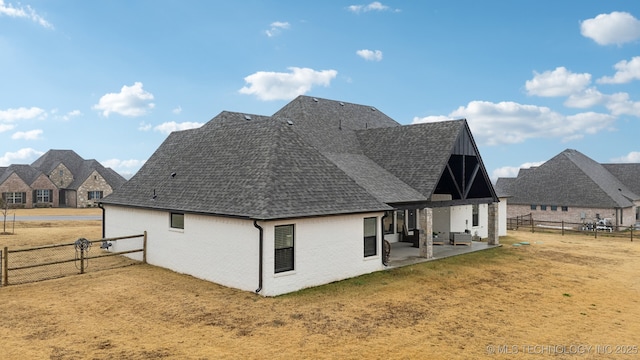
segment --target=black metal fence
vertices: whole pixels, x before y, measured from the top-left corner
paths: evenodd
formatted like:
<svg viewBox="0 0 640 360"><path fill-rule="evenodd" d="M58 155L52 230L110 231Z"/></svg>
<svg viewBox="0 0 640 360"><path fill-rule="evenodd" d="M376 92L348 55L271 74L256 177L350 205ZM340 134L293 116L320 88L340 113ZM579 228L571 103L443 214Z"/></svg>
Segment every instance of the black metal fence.
<svg viewBox="0 0 640 360"><path fill-rule="evenodd" d="M507 219L507 230L522 230L534 232L554 232L563 234L568 233L580 233L593 236L596 238L601 237L629 238L631 242L637 236L638 230L634 229L634 226L623 226L607 224L599 224L596 222L584 222L578 223L561 221L538 220L533 218L532 214L527 214Z"/></svg>
<svg viewBox="0 0 640 360"><path fill-rule="evenodd" d="M142 234L94 240L81 238L72 243L51 245L11 250L5 246L0 252L1 257L0 276L0 286L28 283L57 278L75 274L81 274L91 271L96 271L132 265L141 262L122 255L133 253L142 253L142 263L146 263L146 246L147 236L146 231ZM127 248L131 250L117 252L110 250L114 243L124 241L137 243L128 243Z"/></svg>

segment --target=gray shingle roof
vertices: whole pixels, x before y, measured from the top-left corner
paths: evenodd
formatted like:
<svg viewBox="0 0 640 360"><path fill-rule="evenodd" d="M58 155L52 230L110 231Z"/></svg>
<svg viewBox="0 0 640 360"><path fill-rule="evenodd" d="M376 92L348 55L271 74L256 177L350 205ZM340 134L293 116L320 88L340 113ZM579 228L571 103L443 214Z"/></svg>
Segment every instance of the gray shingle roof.
<svg viewBox="0 0 640 360"><path fill-rule="evenodd" d="M10 175L14 173L22 179L29 186L43 173L29 165L25 164L13 164L7 167L6 167L4 171L0 173L0 184L2 184Z"/></svg>
<svg viewBox="0 0 640 360"><path fill-rule="evenodd" d="M83 165L84 159L72 150L63 150L51 149L44 154L30 165L49 175L61 162L74 174L79 173L81 170Z"/></svg>
<svg viewBox="0 0 640 360"><path fill-rule="evenodd" d="M286 122L274 119L268 121L248 122L206 127L172 133L138 172L117 191L103 199L104 203L126 205L191 212L198 212L261 219L271 219L387 210L392 208L377 200L320 153L306 144Z"/></svg>
<svg viewBox="0 0 640 360"><path fill-rule="evenodd" d="M618 179L634 193L640 195L640 163L621 163L616 164L603 164L604 167L613 175Z"/></svg>
<svg viewBox="0 0 640 360"><path fill-rule="evenodd" d="M364 155L344 153L328 153L324 155L339 167L339 168L380 201L386 203L402 203L420 201L428 201L426 197L408 185Z"/></svg>
<svg viewBox="0 0 640 360"><path fill-rule="evenodd" d="M95 170L106 180L113 189L120 187L127 180L110 168L106 168L95 159L85 160L72 150L62 150L50 149L30 165L46 174L50 174L60 163L64 164L74 176L74 180L68 187L68 189L77 189L87 178Z"/></svg>
<svg viewBox="0 0 640 360"><path fill-rule="evenodd" d="M391 203L426 202L438 182L461 132L468 129L465 120L402 126L373 107L330 100L300 96L270 117L224 111L200 128L172 133L138 172L117 191L101 200L106 204L110 204L261 219L271 219L391 210Z"/></svg>
<svg viewBox="0 0 640 360"><path fill-rule="evenodd" d="M110 168L106 168L96 160L92 159L90 160L84 160L74 174L74 181L67 187L70 189L78 189L94 171L97 171L107 182L113 189L119 188L122 184L126 182L126 179Z"/></svg>
<svg viewBox="0 0 640 360"><path fill-rule="evenodd" d="M363 154L354 131L359 130L389 127L401 127L398 123L374 107L305 96L299 96L273 115L273 117L293 121L296 132L309 144L324 153L346 153Z"/></svg>
<svg viewBox="0 0 640 360"><path fill-rule="evenodd" d="M538 204L603 208L624 207L633 206L632 201L640 198L602 165L575 150L567 149L538 167L525 171L521 171L508 190L512 196L509 202L515 204Z"/></svg>
<svg viewBox="0 0 640 360"><path fill-rule="evenodd" d="M498 197L510 197L511 192L511 188L516 179L517 178L508 177L504 177L502 178L498 178L494 187L495 190Z"/></svg>
<svg viewBox="0 0 640 360"><path fill-rule="evenodd" d="M464 121L456 120L403 126L399 127L373 129L366 131L358 131L357 135L366 156L370 158L378 164L427 198L431 195L437 184L450 157L454 144L464 125Z"/></svg>

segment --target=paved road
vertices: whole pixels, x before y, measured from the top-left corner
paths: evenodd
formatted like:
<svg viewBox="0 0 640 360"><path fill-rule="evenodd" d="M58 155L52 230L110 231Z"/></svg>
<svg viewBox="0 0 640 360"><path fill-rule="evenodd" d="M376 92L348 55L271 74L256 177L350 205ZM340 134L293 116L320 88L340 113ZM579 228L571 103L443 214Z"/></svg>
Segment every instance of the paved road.
<svg viewBox="0 0 640 360"><path fill-rule="evenodd" d="M102 220L102 215L72 215L64 216L15 216L15 221L71 221L94 220ZM14 217L10 215L5 219L8 221L13 221ZM0 216L0 221L2 221L4 217Z"/></svg>

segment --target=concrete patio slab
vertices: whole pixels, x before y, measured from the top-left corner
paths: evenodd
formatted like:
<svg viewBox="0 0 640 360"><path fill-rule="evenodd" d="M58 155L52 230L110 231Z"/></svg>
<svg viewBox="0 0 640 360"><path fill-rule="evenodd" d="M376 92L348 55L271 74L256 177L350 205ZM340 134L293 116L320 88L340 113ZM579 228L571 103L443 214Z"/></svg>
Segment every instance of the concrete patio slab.
<svg viewBox="0 0 640 360"><path fill-rule="evenodd" d="M388 266L387 269L395 268L423 262L436 260L467 253L489 249L501 246L502 245L490 245L485 242L480 242L472 241L471 246L463 245L452 245L448 244L440 245L433 245L433 258L427 259L419 257L419 249L411 245L413 244L406 242L401 242L391 243L391 248Z"/></svg>

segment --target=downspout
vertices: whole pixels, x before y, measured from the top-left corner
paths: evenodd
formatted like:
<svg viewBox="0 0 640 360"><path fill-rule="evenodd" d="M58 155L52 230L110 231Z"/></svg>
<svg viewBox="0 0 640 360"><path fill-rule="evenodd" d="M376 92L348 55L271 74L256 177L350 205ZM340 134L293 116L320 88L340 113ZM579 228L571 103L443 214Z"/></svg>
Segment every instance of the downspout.
<svg viewBox="0 0 640 360"><path fill-rule="evenodd" d="M258 225L257 220L254 220L254 227L256 227L259 231L259 271L258 288L254 292L258 294L262 289L263 285L263 229L262 227Z"/></svg>
<svg viewBox="0 0 640 360"><path fill-rule="evenodd" d="M384 224L384 219L388 216L388 212L385 211L384 215L381 218L381 226L382 232L381 230L382 240L382 252L381 261L384 266L388 266L388 263L385 262L384 243L384 238L385 232L384 234L385 229Z"/></svg>
<svg viewBox="0 0 640 360"><path fill-rule="evenodd" d="M100 202L98 202L98 207L101 208L102 212L102 237L104 240L105 236L105 208L104 208L102 203Z"/></svg>

